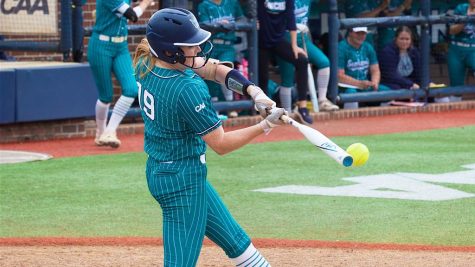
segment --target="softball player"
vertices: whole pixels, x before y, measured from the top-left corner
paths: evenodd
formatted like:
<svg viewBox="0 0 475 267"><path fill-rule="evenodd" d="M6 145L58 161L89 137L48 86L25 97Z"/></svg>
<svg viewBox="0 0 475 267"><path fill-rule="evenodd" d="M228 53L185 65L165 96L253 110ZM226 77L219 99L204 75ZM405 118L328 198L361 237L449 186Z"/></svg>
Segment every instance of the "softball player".
<svg viewBox="0 0 475 267"><path fill-rule="evenodd" d="M451 86L456 86L463 85L464 83L467 68L471 69L471 70L475 76L475 23L462 23L450 25L449 32L451 35L451 40L449 45L448 58L448 64L450 83ZM454 12L455 15L475 15L475 0L467 0L468 3L460 4L457 6Z"/></svg>
<svg viewBox="0 0 475 267"><path fill-rule="evenodd" d="M133 8L130 7L130 0L98 0L96 3L96 20L88 46L88 58L99 94L99 98L96 103L96 123L97 125L95 143L99 146L107 145L115 148L119 147L121 143L116 134L116 129L132 104L137 94L137 86L133 75L132 60L128 49L127 36L127 21L130 20L136 22L146 9L154 1L150 0L144 0L137 6ZM107 119L109 108L113 95L113 88L111 72L113 71L122 88L122 94L114 107L109 123L107 125Z"/></svg>
<svg viewBox="0 0 475 267"><path fill-rule="evenodd" d="M221 24L224 28L228 23L233 23L243 17L243 13L240 4L237 0L205 0L198 5L198 17L200 22ZM222 61L234 62L236 53L234 46L236 39L236 35L234 31L229 31L227 32L219 32L215 33L211 36L210 40L214 48L211 53L211 57ZM226 101L233 101L233 92L225 87L218 84L212 81L206 81L212 96L219 96L219 91L221 91ZM235 111L229 113L230 117L236 117L237 113Z"/></svg>
<svg viewBox="0 0 475 267"><path fill-rule="evenodd" d="M323 52L318 47L314 45L309 35L308 22L310 0L295 0L295 18L297 25L297 45L306 50L309 61L316 66L318 70L317 75L318 99L318 103L320 111L331 111L338 110L339 107L330 102L327 98L327 91L330 75L330 64L329 60ZM279 91L279 96L283 107L289 112L291 108L291 88L294 84L295 70L294 66L290 63L278 57L277 59L279 65L282 82ZM289 42L290 40L290 35L287 31L286 37Z"/></svg>
<svg viewBox="0 0 475 267"><path fill-rule="evenodd" d="M207 86L201 77L226 84L229 89L242 94L250 94L260 112L266 112L275 107L275 103L265 95L261 89L255 86L241 75L238 71L222 65L216 60L206 60L210 50L204 48L211 33L201 29L194 15L185 9L177 8L168 8L157 11L147 24L146 37L137 48L134 61L139 89L139 100L145 125L144 132L145 143L144 148L148 155L146 173L149 190L162 208L163 218L164 266L195 266L199 255L203 240L205 235L223 249L237 266L269 266L266 260L253 246L249 237L231 215L218 195L206 178L207 172L205 152L207 145L219 154L225 154L241 147L263 132L267 132L281 123L280 117L285 113L284 109L275 109L259 124L236 131L225 132L213 107Z"/></svg>

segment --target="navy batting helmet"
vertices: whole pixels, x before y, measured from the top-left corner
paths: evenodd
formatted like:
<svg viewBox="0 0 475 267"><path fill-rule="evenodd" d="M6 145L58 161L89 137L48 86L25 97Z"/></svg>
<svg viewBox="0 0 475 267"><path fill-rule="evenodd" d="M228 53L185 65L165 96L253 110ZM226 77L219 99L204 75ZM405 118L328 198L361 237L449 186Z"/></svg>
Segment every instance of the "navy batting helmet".
<svg viewBox="0 0 475 267"><path fill-rule="evenodd" d="M146 32L146 37L149 43L151 49L151 53L156 57L168 63L184 63L186 59L183 52L180 48L180 46L194 46L201 45L207 41L211 35L211 33L200 28L197 20L191 12L185 9L179 8L166 8L155 12L148 22ZM210 50L205 53L209 54Z"/></svg>

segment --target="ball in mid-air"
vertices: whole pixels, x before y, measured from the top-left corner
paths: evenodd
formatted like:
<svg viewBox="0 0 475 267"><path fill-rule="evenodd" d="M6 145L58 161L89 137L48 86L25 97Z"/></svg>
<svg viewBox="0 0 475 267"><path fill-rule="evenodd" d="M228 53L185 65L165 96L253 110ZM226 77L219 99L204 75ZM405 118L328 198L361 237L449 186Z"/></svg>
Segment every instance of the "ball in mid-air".
<svg viewBox="0 0 475 267"><path fill-rule="evenodd" d="M369 151L365 144L359 143L354 143L348 147L346 151L351 155L353 159L353 163L352 166L360 166L364 165L367 161L369 157Z"/></svg>

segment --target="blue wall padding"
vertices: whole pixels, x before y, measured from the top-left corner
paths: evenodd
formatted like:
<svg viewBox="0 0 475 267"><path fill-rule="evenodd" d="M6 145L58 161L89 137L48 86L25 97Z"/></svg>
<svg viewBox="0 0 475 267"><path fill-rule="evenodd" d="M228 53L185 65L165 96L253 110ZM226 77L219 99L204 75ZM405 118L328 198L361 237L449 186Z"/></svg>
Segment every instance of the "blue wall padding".
<svg viewBox="0 0 475 267"><path fill-rule="evenodd" d="M2 69L0 72L0 124L4 124L11 123L15 122L15 103L16 105L15 96L15 92L16 88L15 84L16 80L15 75L16 73L14 69Z"/></svg>
<svg viewBox="0 0 475 267"><path fill-rule="evenodd" d="M22 122L89 117L94 116L95 112L95 103L97 99L97 92L92 73L88 64L70 64L62 66L27 68L20 68L16 70L17 101L16 110L16 122Z"/></svg>

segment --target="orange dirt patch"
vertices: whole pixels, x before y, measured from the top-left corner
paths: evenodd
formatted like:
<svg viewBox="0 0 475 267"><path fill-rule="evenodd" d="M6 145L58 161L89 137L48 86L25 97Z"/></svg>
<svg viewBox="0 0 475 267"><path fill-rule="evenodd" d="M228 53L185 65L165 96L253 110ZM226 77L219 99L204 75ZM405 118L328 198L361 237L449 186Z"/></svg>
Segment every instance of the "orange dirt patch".
<svg viewBox="0 0 475 267"><path fill-rule="evenodd" d="M330 138L337 136L352 136L378 134L393 133L457 127L468 125L475 125L475 110L456 110L456 111L433 113L415 113L375 117L356 118L315 122L312 126ZM0 149L7 150L20 150L50 154L54 157L70 157L86 155L111 154L115 153L138 152L143 151L143 135L138 134L134 135L125 135L119 136L122 142L121 148L115 149L107 147L99 147L95 146L92 138L85 138L65 139L50 141L39 141L33 142L0 144ZM256 138L253 142L285 141L286 140L301 140L305 138L294 128L290 126L283 126L275 129L268 135L262 135ZM239 127L227 127L226 131L237 129Z"/></svg>

